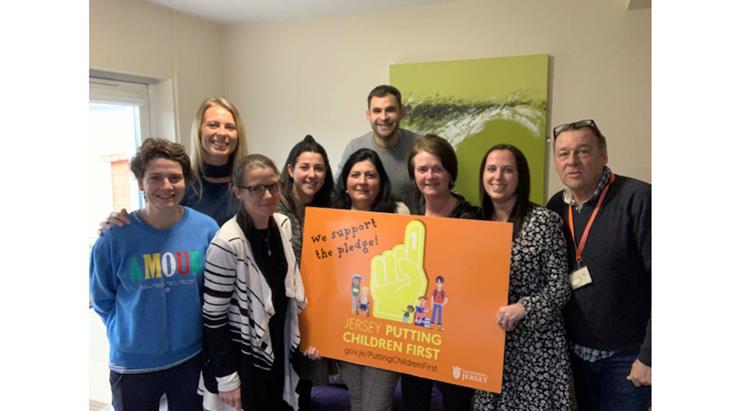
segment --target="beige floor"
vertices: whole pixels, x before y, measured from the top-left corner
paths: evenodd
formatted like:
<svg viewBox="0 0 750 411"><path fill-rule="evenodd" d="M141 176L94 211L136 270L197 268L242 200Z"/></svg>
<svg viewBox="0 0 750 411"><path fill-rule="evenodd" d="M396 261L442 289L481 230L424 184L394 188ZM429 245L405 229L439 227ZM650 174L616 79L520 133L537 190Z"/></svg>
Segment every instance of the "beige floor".
<svg viewBox="0 0 750 411"><path fill-rule="evenodd" d="M89 409L89 411L108 411L113 409L110 405L99 402L94 400L90 400Z"/></svg>

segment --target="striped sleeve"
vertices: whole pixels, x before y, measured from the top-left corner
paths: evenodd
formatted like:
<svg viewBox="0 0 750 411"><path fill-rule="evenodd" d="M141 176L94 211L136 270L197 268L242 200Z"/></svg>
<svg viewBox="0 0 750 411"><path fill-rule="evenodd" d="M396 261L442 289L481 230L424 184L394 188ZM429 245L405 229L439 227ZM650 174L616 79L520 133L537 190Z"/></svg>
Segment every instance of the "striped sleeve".
<svg viewBox="0 0 750 411"><path fill-rule="evenodd" d="M206 252L206 260L204 274L204 302L202 311L204 330L207 339L208 353L212 364L214 376L223 377L239 370L239 359L231 348L231 331L229 321L229 316L237 274L237 256L229 242L217 236L213 239Z"/></svg>

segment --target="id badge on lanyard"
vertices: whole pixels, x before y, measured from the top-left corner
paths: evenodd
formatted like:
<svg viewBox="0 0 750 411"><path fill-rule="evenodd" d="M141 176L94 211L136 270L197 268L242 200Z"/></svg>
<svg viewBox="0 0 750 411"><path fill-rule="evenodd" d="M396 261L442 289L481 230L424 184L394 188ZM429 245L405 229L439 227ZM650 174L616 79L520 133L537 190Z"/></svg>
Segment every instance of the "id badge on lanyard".
<svg viewBox="0 0 750 411"><path fill-rule="evenodd" d="M575 290L593 282L588 268L583 260L583 251L592 225L599 211L611 185L615 179L615 174L612 172L608 183L599 197L596 207L590 217L582 234L580 242L576 242L575 231L573 217L572 206L568 204L568 220L573 242L576 247L576 265L570 276L571 289Z"/></svg>

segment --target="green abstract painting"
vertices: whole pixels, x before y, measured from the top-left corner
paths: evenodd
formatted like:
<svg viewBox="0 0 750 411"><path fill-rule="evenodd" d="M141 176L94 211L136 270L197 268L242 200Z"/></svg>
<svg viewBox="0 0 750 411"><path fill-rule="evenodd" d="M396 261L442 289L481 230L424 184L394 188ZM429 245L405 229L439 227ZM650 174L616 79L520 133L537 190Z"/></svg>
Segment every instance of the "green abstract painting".
<svg viewBox="0 0 750 411"><path fill-rule="evenodd" d="M489 147L501 143L512 144L519 148L527 157L531 171L531 200L543 205L545 197L545 146L547 123L548 69L549 55L534 55L453 61L390 65L390 83L400 89L407 114L401 123L402 127L420 134L434 133L447 139L456 150L459 160L459 174L455 189L475 205L479 203L479 169L483 155Z"/></svg>

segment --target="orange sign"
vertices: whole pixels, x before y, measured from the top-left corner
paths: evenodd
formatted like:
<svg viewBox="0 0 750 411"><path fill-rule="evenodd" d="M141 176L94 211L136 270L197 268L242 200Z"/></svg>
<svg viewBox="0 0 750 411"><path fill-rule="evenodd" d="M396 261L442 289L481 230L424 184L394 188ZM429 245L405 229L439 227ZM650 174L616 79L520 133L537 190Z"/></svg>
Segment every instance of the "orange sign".
<svg viewBox="0 0 750 411"><path fill-rule="evenodd" d="M316 208L307 207L303 238L301 270L309 305L302 313L301 326L303 349L314 345L324 357L396 371L498 393L501 388L505 335L494 319L499 307L507 304L512 226L506 223Z"/></svg>

